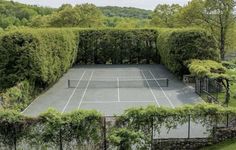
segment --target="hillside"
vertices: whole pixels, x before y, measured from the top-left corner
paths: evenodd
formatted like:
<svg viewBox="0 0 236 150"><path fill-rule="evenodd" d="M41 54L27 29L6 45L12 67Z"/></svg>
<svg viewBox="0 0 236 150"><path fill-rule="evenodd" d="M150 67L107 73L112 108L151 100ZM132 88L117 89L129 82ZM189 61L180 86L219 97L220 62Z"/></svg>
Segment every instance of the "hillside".
<svg viewBox="0 0 236 150"><path fill-rule="evenodd" d="M101 11L102 11L105 16L110 17L121 17L130 18L145 19L150 18L150 16L152 12L151 10L139 9L140 8L128 7L123 7L111 6L108 6L104 7L99 7Z"/></svg>
<svg viewBox="0 0 236 150"><path fill-rule="evenodd" d="M41 16L50 14L56 9L45 7L41 7L23 4L16 2L11 1L7 1L1 0L0 3L0 27L2 28L6 28L13 25L16 26L26 25L33 16L41 15L43 15Z"/></svg>

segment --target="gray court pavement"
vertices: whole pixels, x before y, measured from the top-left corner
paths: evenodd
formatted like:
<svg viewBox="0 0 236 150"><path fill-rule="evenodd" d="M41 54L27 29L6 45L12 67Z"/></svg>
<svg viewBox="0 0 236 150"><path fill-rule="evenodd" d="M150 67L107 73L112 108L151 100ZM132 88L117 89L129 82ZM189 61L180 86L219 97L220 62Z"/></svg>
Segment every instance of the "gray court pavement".
<svg viewBox="0 0 236 150"><path fill-rule="evenodd" d="M32 116L38 115L50 108L54 108L63 113L77 109L95 109L103 113L104 115L109 116L122 113L126 108L137 106L143 106L152 104L160 106L172 107L173 108L186 104L201 103L201 98L195 93L193 88L189 87L184 84L166 69L161 65L79 65L70 69L54 86L34 100L24 111L24 114ZM93 80L108 80L106 79L112 80L121 79L119 80L132 79L142 80L147 83L145 87L136 87L132 88L132 81L129 87L115 88L105 87L89 88L94 85ZM161 78L169 78L169 86L167 87L158 86L158 83L153 83L156 81L148 81L151 79L158 79ZM77 79L78 81L82 80L87 82L78 83L78 87L82 86L84 88L68 88L68 79Z"/></svg>

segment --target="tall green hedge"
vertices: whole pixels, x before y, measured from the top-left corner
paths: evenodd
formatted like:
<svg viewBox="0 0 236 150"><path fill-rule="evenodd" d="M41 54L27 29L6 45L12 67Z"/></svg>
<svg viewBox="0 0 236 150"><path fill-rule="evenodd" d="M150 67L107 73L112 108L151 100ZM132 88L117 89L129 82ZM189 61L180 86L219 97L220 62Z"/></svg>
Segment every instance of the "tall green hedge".
<svg viewBox="0 0 236 150"><path fill-rule="evenodd" d="M207 59L218 60L219 56L215 40L214 39L209 33L204 30L198 29L159 29L159 34L157 38L157 48L161 58L161 63L165 65L170 71L180 76L188 72L187 67L184 63L186 60L193 59Z"/></svg>
<svg viewBox="0 0 236 150"><path fill-rule="evenodd" d="M24 80L28 80L32 83L34 83L36 87L46 87L50 85L60 78L73 64L77 53L77 46L78 38L76 34L71 30L55 29L29 29L15 32L11 32L7 34L1 38L0 57L0 77L1 75L0 83L2 87L9 87L13 86L17 83Z"/></svg>
<svg viewBox="0 0 236 150"><path fill-rule="evenodd" d="M93 64L104 64L108 63L117 64L130 64L149 63L158 62L158 55L156 49L156 43L155 38L156 40L157 31L152 29L132 29L128 30L122 29L100 29L98 30L86 30L80 31L79 49L78 58L78 63Z"/></svg>

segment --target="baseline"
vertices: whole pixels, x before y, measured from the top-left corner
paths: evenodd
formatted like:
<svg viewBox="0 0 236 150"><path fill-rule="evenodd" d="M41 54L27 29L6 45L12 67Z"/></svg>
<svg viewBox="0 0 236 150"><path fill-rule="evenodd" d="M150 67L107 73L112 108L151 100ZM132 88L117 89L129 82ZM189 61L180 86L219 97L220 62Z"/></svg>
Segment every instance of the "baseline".
<svg viewBox="0 0 236 150"><path fill-rule="evenodd" d="M119 101L121 102L115 101L83 101L83 104L91 104L104 103L145 103L156 102L154 101Z"/></svg>

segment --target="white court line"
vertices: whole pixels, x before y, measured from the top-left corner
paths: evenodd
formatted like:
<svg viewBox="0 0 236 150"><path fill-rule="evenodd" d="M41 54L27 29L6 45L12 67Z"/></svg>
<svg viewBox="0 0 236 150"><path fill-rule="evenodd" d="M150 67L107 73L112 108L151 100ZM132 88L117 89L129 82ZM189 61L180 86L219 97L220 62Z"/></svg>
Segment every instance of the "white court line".
<svg viewBox="0 0 236 150"><path fill-rule="evenodd" d="M149 70L150 73L153 78L160 88L166 98L170 104L172 108L176 108L175 107L169 98L166 94L162 87L160 85L151 71Z"/></svg>
<svg viewBox="0 0 236 150"><path fill-rule="evenodd" d="M120 102L120 93L119 82L119 78L117 78L117 83L118 95L118 102Z"/></svg>
<svg viewBox="0 0 236 150"><path fill-rule="evenodd" d="M76 86L72 93L68 99L68 100L62 111L62 115L64 113L67 107L75 93L81 81L81 80L83 77L86 71L84 71L77 84L76 85Z"/></svg>
<svg viewBox="0 0 236 150"><path fill-rule="evenodd" d="M94 71L92 71L91 75L88 82L86 86L86 88L81 98L80 102L78 106L78 110L79 109L83 100L87 90L90 82L93 76Z"/></svg>
<svg viewBox="0 0 236 150"><path fill-rule="evenodd" d="M156 102L154 101L119 101L121 102L115 101L84 101L83 103L91 104L104 103L145 103Z"/></svg>
<svg viewBox="0 0 236 150"><path fill-rule="evenodd" d="M146 77L144 73L142 72L141 72L143 75L146 81L151 92L159 108L160 106L160 104L159 104L157 99L153 92L152 88L150 87L149 82L148 82Z"/></svg>

